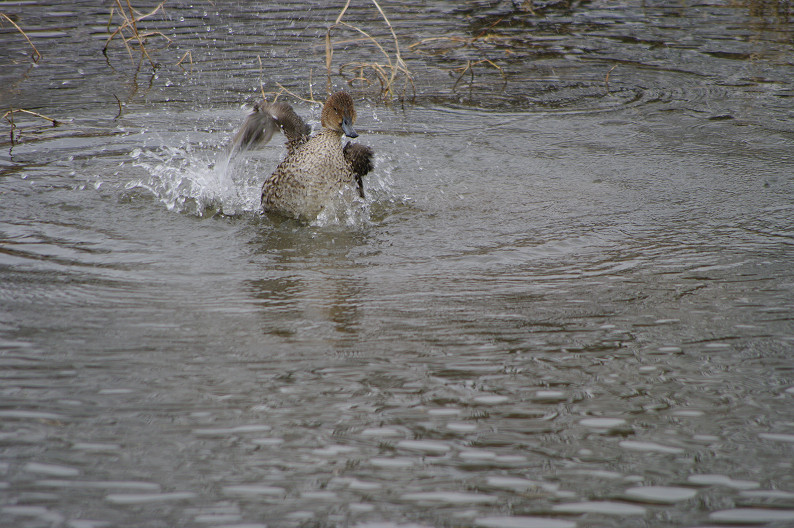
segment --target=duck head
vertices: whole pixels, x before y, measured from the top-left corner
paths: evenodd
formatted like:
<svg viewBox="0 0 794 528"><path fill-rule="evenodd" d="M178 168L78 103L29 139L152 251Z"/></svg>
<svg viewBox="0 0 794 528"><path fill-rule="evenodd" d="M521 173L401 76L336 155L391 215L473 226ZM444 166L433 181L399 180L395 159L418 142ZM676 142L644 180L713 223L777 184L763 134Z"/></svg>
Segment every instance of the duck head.
<svg viewBox="0 0 794 528"><path fill-rule="evenodd" d="M321 115L321 125L326 128L342 133L351 138L359 136L353 128L356 120L356 113L353 101L350 95L343 91L335 93L329 97L323 107Z"/></svg>

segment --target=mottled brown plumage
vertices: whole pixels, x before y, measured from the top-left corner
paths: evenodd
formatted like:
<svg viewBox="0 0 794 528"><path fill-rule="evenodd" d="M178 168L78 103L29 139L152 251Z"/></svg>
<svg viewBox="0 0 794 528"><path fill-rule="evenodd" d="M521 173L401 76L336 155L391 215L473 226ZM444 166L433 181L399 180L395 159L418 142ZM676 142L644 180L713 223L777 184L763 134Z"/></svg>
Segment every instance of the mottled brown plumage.
<svg viewBox="0 0 794 528"><path fill-rule="evenodd" d="M287 156L265 182L262 191L262 207L264 211L307 221L313 220L339 191L354 182L361 197L365 197L362 177L373 169L373 152L369 147L356 143L347 143L343 149L341 143L342 134L355 139L358 135L352 127L357 118L352 98L346 92L337 92L328 98L321 113L322 130L309 139L309 128L288 104L262 102L257 104L233 139L229 148L231 153L241 152L265 144L277 129L281 129L287 137Z"/></svg>

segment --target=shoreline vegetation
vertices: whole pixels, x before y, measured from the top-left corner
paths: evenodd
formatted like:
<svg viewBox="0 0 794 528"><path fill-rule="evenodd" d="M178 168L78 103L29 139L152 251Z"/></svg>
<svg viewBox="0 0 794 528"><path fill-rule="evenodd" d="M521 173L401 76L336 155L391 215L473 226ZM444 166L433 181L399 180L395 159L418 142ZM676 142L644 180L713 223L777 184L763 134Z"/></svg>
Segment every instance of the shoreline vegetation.
<svg viewBox="0 0 794 528"><path fill-rule="evenodd" d="M401 39L378 0L366 0L358 8L370 7L389 32L386 37L377 38L357 25L344 20L352 1L347 0L334 21L326 27L324 41L324 64L326 79L326 90L330 95L334 76L349 85L374 94L374 99L383 104L414 102L417 96L416 73L410 68L403 52L418 56L448 57L459 65L445 68L451 79L453 94L463 84L473 87L477 76L491 71L499 75L502 91L508 83L508 74L498 60L509 58L515 37L497 30L507 17L503 16L487 24L472 36L434 36L421 39L406 46L401 46ZM157 15L165 15L167 0L163 0L147 13L133 7L134 0L112 0L106 25L108 36L101 51L109 67L115 70L110 53L113 44L120 41L128 55L136 77L147 63L154 74L164 66L151 55L153 42L160 41L167 50L175 39L156 29L147 28L147 22ZM793 8L787 0L730 0L731 7L746 8L750 17L774 17L783 22L789 22ZM573 10L587 3L580 0L510 0L513 11L540 18L553 9ZM49 117L29 108L7 108L1 117L10 127L11 144L17 142L23 129L14 117L22 114L46 121L52 126L59 126L65 120ZM261 95L265 100L269 95L275 100L283 94L314 104L321 104L324 98L316 99L312 86L313 80L310 72L307 98L275 82L277 90L266 92L264 87L261 56L256 55L259 62ZM12 25L32 49L30 60L37 65L46 61L30 37L11 15L0 12L0 29L7 23ZM373 48L380 60L344 60L344 48L351 44L362 44ZM172 63L186 73L192 74L194 69L193 53L189 48ZM619 64L614 63L604 72L603 83L608 94L610 76ZM122 116L125 103L113 93L118 106L117 119ZM489 50L501 49L505 54L499 58L487 55Z"/></svg>

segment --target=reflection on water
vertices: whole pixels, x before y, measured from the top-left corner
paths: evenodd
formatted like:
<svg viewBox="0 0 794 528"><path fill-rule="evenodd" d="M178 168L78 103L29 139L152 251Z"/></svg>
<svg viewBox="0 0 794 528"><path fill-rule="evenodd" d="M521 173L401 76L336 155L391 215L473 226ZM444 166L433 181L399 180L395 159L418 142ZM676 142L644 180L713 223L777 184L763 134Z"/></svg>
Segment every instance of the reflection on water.
<svg viewBox="0 0 794 528"><path fill-rule="evenodd" d="M0 8L24 28L44 57L33 67L27 42L11 27L0 28L0 105L34 109L64 122L55 128L20 113L13 136L3 134L0 172L0 526L432 526L517 527L790 525L794 519L791 350L794 342L791 57L790 6L779 1L658 5L629 2L506 2L382 2L417 84L416 104L377 106L373 89L354 84L362 140L378 153L365 201L331 211L310 226L258 215L260 185L284 153L278 143L231 164L219 153L246 112L240 105L279 83L304 96L322 91L325 31L342 6L174 4L142 25L173 37L172 47L149 47L161 68L136 70L119 42L102 57L109 9L82 2L51 6L8 1ZM389 29L369 4L352 5L344 19L391 46ZM366 41L336 48L334 61L373 60ZM301 114L317 121L317 106L291 99ZM175 62L189 49L194 63L183 71Z"/></svg>

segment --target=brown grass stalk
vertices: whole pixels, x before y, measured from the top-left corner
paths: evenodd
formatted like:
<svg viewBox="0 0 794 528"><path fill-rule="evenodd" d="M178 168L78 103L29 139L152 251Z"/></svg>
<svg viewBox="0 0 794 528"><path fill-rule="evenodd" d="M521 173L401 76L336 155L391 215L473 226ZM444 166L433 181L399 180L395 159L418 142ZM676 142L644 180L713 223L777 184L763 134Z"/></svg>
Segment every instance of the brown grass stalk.
<svg viewBox="0 0 794 528"><path fill-rule="evenodd" d="M608 71L605 76L605 81L604 79L606 93L609 93L610 89L609 86L609 82L610 76L613 70L617 68L618 64L614 64Z"/></svg>
<svg viewBox="0 0 794 528"><path fill-rule="evenodd" d="M176 66L178 66L184 70L186 69L182 66L182 64L185 60L187 58L189 59L190 69L191 73L193 70L193 63L192 54L191 50L188 50L180 59L176 64Z"/></svg>
<svg viewBox="0 0 794 528"><path fill-rule="evenodd" d="M14 119L14 114L23 113L49 121L53 127L59 126L61 124L58 120L30 110L24 109L17 109L11 108L2 115L2 118L6 120L10 125L10 137L12 145L16 143L14 136L14 132L18 127Z"/></svg>
<svg viewBox="0 0 794 528"><path fill-rule="evenodd" d="M297 99L308 103L315 104L322 104L322 101L318 101L313 98L313 95L310 94L310 98L305 98L298 95L288 89L279 83L276 83L279 88L279 91L274 99L274 103L278 96L282 93L286 93Z"/></svg>
<svg viewBox="0 0 794 528"><path fill-rule="evenodd" d="M340 27L344 27L359 33L364 38L339 41L335 44L341 44L359 41L371 42L380 52L385 57L386 63L372 62L351 62L343 64L340 68L339 72L342 76L347 68L358 72L356 76L347 82L351 84L357 80L371 84L364 75L364 70L372 70L381 85L381 96L386 103L390 101L396 96L394 85L398 75L402 74L405 78L402 93L400 97L404 99L407 87L410 83L415 95L415 86L412 75L403 59L400 51L399 42L393 27L388 18L376 0L371 0L389 29L394 42L394 59L378 41L367 32L357 26L341 21L350 4L350 0L347 1L334 23L327 29L325 41L325 53L327 76L327 93L331 93L332 64L334 51L331 36L333 30Z"/></svg>
<svg viewBox="0 0 794 528"><path fill-rule="evenodd" d="M34 63L38 62L42 56L25 32L7 15L4 13L0 13L0 18L4 19L11 23L22 35L27 41L33 50L34 53L32 59Z"/></svg>
<svg viewBox="0 0 794 528"><path fill-rule="evenodd" d="M461 71L453 86L453 91L455 91L461 80L467 71L470 72L471 79L469 83L473 84L474 80L474 66L482 64L486 64L498 70L504 83L503 88L506 86L507 80L506 76L502 68L489 59L481 59L473 62L469 59L465 66L452 71Z"/></svg>
<svg viewBox="0 0 794 528"><path fill-rule="evenodd" d="M129 0L125 0L126 8L122 5L122 0L115 0L116 6L111 8L108 24L108 31L110 35L107 40L103 49L103 54L107 55L107 51L111 42L116 36L120 37L130 57L130 59L134 61L132 50L129 44L130 41L137 41L141 54L141 58L146 57L153 68L157 66L149 54L145 44L145 39L149 37L158 36L164 38L169 44L173 41L160 31L156 31L141 33L138 28L138 23L143 20L154 15L164 8L165 0L164 0L148 13L143 13L133 8ZM111 34L110 29L113 23L113 19L116 12L118 12L123 21ZM129 33L128 37L125 33Z"/></svg>
<svg viewBox="0 0 794 528"><path fill-rule="evenodd" d="M473 46L478 40L494 40L503 39L507 37L500 37L490 36L488 32L494 27L505 19L504 18L500 18L485 28L476 35L472 37L459 37L455 36L435 37L426 38L412 44L408 47L413 51L420 51L414 48L417 48L431 42L442 41L450 41L461 45L460 47L466 47Z"/></svg>

